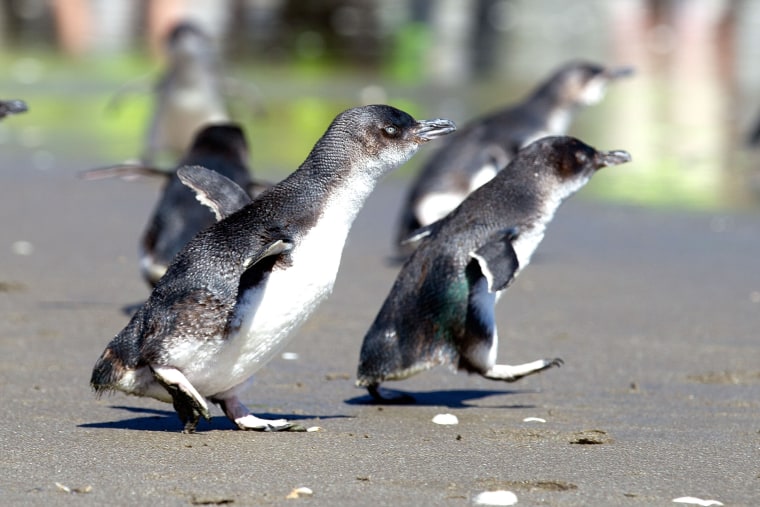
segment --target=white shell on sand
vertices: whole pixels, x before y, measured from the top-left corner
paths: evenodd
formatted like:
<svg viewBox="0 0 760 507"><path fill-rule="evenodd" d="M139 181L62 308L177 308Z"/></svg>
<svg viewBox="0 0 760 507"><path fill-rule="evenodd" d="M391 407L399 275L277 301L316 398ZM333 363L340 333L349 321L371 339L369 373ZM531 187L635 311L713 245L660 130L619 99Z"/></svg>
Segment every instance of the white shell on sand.
<svg viewBox="0 0 760 507"><path fill-rule="evenodd" d="M443 425L454 425L458 424L458 419L455 415L451 414L437 414L432 420L433 423Z"/></svg>
<svg viewBox="0 0 760 507"><path fill-rule="evenodd" d="M693 497L680 497L672 500L672 502L696 505L707 507L712 506L723 506L724 504L716 500L704 500L699 498Z"/></svg>
<svg viewBox="0 0 760 507"><path fill-rule="evenodd" d="M478 494L474 499L474 503L477 505L502 506L510 506L516 504L518 501L517 496L513 492L505 490L499 490L497 491L489 491Z"/></svg>

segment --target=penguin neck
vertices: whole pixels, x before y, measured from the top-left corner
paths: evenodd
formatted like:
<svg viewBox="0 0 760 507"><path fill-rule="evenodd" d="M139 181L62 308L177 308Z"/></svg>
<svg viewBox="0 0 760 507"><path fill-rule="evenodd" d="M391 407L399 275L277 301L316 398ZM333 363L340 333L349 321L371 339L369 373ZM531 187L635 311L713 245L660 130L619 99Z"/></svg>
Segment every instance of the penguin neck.
<svg viewBox="0 0 760 507"><path fill-rule="evenodd" d="M198 55L194 56L188 55L181 55L178 59L172 70L173 80L178 84L189 87L197 87L199 83L214 82L217 80L214 67L210 58L205 55Z"/></svg>
<svg viewBox="0 0 760 507"><path fill-rule="evenodd" d="M282 182L282 186L289 192L300 194L303 207L313 207L314 211L324 216L330 211L330 216L339 217L349 228L377 183L387 171L378 161L367 158L359 160L348 160L313 152L300 168ZM302 189L309 189L305 193Z"/></svg>

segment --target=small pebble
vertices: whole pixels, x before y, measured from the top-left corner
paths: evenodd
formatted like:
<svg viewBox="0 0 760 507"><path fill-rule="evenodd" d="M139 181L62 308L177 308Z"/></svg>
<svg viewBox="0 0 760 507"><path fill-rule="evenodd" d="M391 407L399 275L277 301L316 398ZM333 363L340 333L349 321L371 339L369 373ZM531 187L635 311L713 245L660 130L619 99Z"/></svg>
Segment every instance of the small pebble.
<svg viewBox="0 0 760 507"><path fill-rule="evenodd" d="M31 242L21 240L15 241L12 245L12 251L17 255L23 256L27 256L31 255L34 251L34 247Z"/></svg>
<svg viewBox="0 0 760 507"><path fill-rule="evenodd" d="M474 499L474 503L477 505L504 506L510 506L516 504L518 501L517 497L513 492L505 490L499 490L497 491L489 491L478 494Z"/></svg>
<svg viewBox="0 0 760 507"><path fill-rule="evenodd" d="M458 419L455 415L451 414L437 414L432 420L433 423L441 425L454 425L458 424Z"/></svg>
<svg viewBox="0 0 760 507"><path fill-rule="evenodd" d="M307 487L299 487L292 490L286 497L286 499L297 499L302 497L311 496L313 495L313 491Z"/></svg>
<svg viewBox="0 0 760 507"><path fill-rule="evenodd" d="M83 494L90 493L93 489L91 485L83 487L78 487L72 488L58 482L55 482L56 487L61 491L68 493L78 493Z"/></svg>
<svg viewBox="0 0 760 507"><path fill-rule="evenodd" d="M527 417L523 419L523 422L535 422L546 423L546 420L542 418L534 417Z"/></svg>
<svg viewBox="0 0 760 507"><path fill-rule="evenodd" d="M306 429L307 432L316 432L323 431L323 428L318 426L313 426Z"/></svg>
<svg viewBox="0 0 760 507"><path fill-rule="evenodd" d="M699 498L693 497L678 497L680 498L673 499L672 502L696 505L707 507L712 506L723 506L724 504L718 501L714 500L704 500Z"/></svg>
<svg viewBox="0 0 760 507"><path fill-rule="evenodd" d="M280 356L285 360L297 360L299 357L298 353L292 352L285 352Z"/></svg>

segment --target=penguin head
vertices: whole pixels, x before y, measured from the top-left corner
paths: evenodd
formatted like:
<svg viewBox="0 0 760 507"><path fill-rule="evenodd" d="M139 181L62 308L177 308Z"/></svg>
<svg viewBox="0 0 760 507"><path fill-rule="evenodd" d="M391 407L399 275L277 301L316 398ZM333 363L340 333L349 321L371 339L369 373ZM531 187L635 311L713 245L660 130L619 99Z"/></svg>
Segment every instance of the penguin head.
<svg viewBox="0 0 760 507"><path fill-rule="evenodd" d="M577 139L569 136L544 137L523 149L527 151L526 156L533 157L537 163L542 163L543 168L555 179L562 184L568 184L572 187L577 186L572 182L576 182L581 186L586 183L596 171L604 167L621 164L631 160L630 154L623 150L605 151L599 151Z"/></svg>
<svg viewBox="0 0 760 507"><path fill-rule="evenodd" d="M369 105L346 110L335 118L318 145L327 145L337 147L351 158L353 163L359 162L364 167L377 167L385 171L405 162L426 142L452 132L456 129L454 123L446 119L416 120L405 112L388 105Z"/></svg>
<svg viewBox="0 0 760 507"><path fill-rule="evenodd" d="M630 67L609 68L596 64L583 61L574 61L563 66L547 81L547 85L553 88L553 92L558 100L568 106L586 106L596 104L602 100L606 92L607 85L614 80L631 75L634 70Z"/></svg>
<svg viewBox="0 0 760 507"><path fill-rule="evenodd" d="M196 24L191 21L180 21L170 29L165 38L165 49L171 60L178 63L186 60L190 61L200 58L210 58L212 53L211 49L213 45L211 40L207 34Z"/></svg>
<svg viewBox="0 0 760 507"><path fill-rule="evenodd" d="M238 163L245 165L249 155L248 144L244 133L240 125L236 123L228 122L226 123L208 124L200 128L196 133L190 148L186 154L184 163L188 165L195 164L199 158L211 156L223 157Z"/></svg>

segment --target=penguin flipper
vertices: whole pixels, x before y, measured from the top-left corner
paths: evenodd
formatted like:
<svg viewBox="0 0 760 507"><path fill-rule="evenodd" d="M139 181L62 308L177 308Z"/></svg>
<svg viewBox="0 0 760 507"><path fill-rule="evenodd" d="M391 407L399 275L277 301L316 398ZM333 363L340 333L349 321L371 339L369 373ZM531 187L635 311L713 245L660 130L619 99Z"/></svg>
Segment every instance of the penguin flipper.
<svg viewBox="0 0 760 507"><path fill-rule="evenodd" d="M142 176L167 178L171 176L170 172L164 171L154 167L141 164L130 164L118 164L96 168L79 172L78 177L85 180L95 180L118 177L125 180L129 181L137 179Z"/></svg>
<svg viewBox="0 0 760 507"><path fill-rule="evenodd" d="M200 203L210 208L218 221L240 209L252 201L246 191L233 181L219 173L201 166L182 166L177 171L177 175L181 182L194 191L197 199Z"/></svg>
<svg viewBox="0 0 760 507"><path fill-rule="evenodd" d="M494 293L504 289L510 285L519 267L519 261L512 245L513 241L517 238L519 231L517 227L512 227L497 234L494 238L471 253L472 262L476 262L482 274L486 278L488 285L488 291Z"/></svg>
<svg viewBox="0 0 760 507"><path fill-rule="evenodd" d="M485 256L507 250L503 245L511 243L505 241L513 233L509 233L497 240L488 243L477 252L481 253L481 258L474 257L467 267L467 276L472 281L468 298L467 313L464 336L456 343L460 353L459 368L479 374L488 379L508 382L512 382L552 367L560 367L564 361L560 358L548 358L517 365L497 364L498 335L496 327L494 312L497 291L506 288L514 277L514 271L510 266L518 267L516 258L498 263L503 268L499 271L492 270L495 262L491 261L491 277L487 276L485 271L480 269L484 264L482 260ZM501 289L492 290L491 287L497 287L503 283ZM510 245L508 250L515 254ZM508 275L505 279L502 275Z"/></svg>

